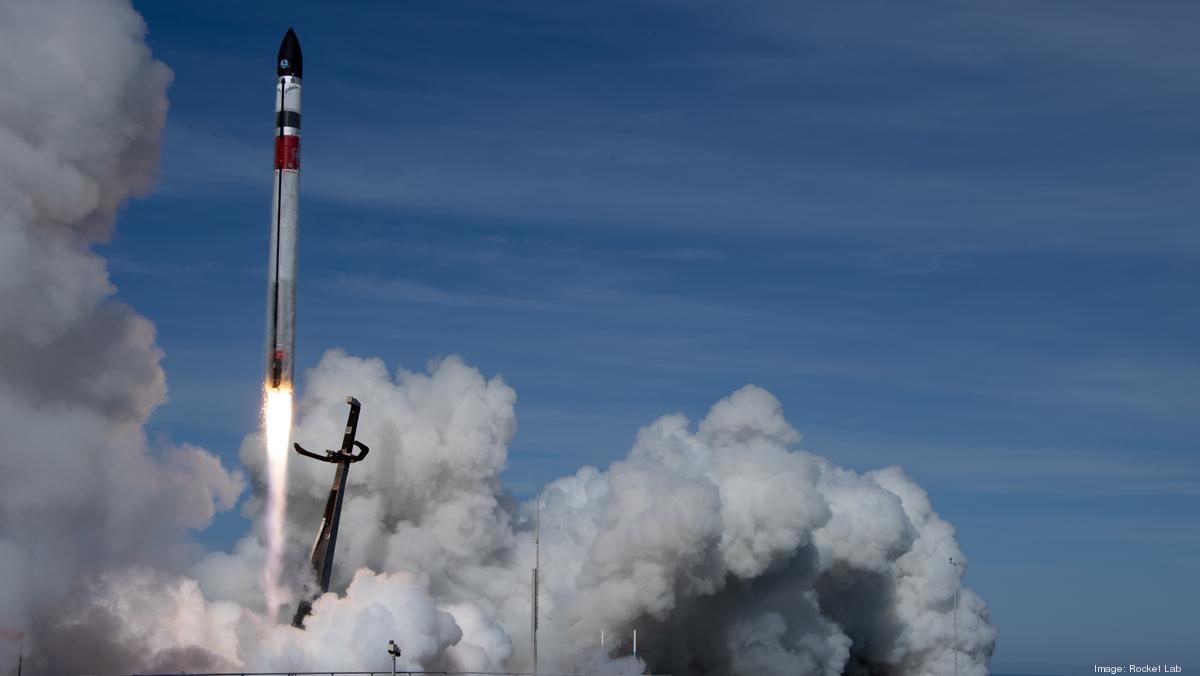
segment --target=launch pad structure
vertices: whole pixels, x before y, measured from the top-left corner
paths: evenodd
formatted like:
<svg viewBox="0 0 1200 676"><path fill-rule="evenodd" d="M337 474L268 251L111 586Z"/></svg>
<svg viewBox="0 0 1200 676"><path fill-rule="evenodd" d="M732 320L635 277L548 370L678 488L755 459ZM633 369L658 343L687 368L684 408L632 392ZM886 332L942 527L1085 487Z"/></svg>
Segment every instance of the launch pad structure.
<svg viewBox="0 0 1200 676"><path fill-rule="evenodd" d="M356 440L357 429L361 403L350 395L345 399L350 408L341 448L335 451L329 449L322 455L308 451L295 442L294 448L297 453L310 458L335 464L337 467L322 519L310 556L310 565L318 587L300 601L292 622L294 627L303 628L305 618L310 614L312 601L329 590L343 498L346 486L349 466L364 459L369 452L369 447ZM355 446L359 449L360 453L354 454Z"/></svg>

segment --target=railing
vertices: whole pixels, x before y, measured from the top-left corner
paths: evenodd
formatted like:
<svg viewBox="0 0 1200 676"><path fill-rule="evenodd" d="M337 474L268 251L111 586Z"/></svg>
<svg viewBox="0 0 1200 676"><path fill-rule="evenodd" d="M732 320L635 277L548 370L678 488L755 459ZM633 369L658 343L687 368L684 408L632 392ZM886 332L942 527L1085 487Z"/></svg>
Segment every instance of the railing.
<svg viewBox="0 0 1200 676"><path fill-rule="evenodd" d="M309 671L263 672L242 671L228 672L181 672L109 675L110 676L388 676L392 674L410 676L430 675L437 676L533 676L528 672L449 671L407 670L394 670L389 669L380 671ZM543 676L592 676L585 673L555 673L539 671ZM668 675L649 675L653 676L670 676Z"/></svg>
<svg viewBox="0 0 1200 676"><path fill-rule="evenodd" d="M530 672L494 672L472 671L441 671L388 669L380 671L309 671L263 672L242 671L230 672L178 672L110 675L106 676L391 676L392 674L410 676L428 675L441 676L531 676ZM545 676L589 676L585 674L552 674L546 673Z"/></svg>
<svg viewBox="0 0 1200 676"><path fill-rule="evenodd" d="M398 669L393 672L390 668L382 671L308 671L262 672L243 671L227 672L177 672L110 675L105 676L391 676L391 674L410 676L428 675L439 676L531 676L530 672L503 672L406 670ZM584 674L548 674L544 676L588 676Z"/></svg>

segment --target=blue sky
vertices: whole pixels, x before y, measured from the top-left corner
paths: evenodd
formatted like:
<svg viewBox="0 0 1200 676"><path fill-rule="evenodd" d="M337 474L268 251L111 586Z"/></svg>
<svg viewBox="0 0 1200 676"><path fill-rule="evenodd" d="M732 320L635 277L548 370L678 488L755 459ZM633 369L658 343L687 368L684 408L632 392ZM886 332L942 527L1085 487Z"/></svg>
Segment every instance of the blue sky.
<svg viewBox="0 0 1200 676"><path fill-rule="evenodd" d="M694 418L745 382L769 388L805 437L802 447L859 470L899 463L921 482L972 558L968 582L988 600L1000 633L996 670L1165 662L1200 664L1194 641L1200 590L1193 571L1200 559L1200 314L1200 236L1196 222L1200 173L1200 44L1194 40L1200 5L1185 3L1046 2L811 5L766 2L737 7L713 3L326 3L140 3L154 54L175 70L160 182L149 196L128 206L105 253L121 298L157 323L171 394L150 425L157 439L203 444L233 464L240 438L257 424L270 189L273 60L282 32L295 25L306 55L297 370L309 367L331 346L412 369L452 352L517 389L519 427L505 480L518 495L584 464L606 465L624 454L639 426L678 410ZM227 546L247 525L235 513L198 537L209 546Z"/></svg>

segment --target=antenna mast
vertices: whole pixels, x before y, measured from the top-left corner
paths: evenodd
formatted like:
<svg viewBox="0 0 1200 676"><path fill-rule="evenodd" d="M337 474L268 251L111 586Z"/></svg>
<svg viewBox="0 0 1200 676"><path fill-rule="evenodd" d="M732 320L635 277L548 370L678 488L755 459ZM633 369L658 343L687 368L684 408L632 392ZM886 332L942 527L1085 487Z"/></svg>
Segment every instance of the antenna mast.
<svg viewBox="0 0 1200 676"><path fill-rule="evenodd" d="M950 565L954 567L956 571L956 585L954 594L954 658L955 676L958 676L958 659L959 649L957 619L959 589L961 585L962 566L962 562L956 561L950 556Z"/></svg>
<svg viewBox="0 0 1200 676"><path fill-rule="evenodd" d="M535 565L532 571L532 592L531 615L532 675L537 676L538 670L537 636L538 624L538 598L540 555L540 533L541 487L539 484L536 500L535 533L535 537L533 541L535 545Z"/></svg>

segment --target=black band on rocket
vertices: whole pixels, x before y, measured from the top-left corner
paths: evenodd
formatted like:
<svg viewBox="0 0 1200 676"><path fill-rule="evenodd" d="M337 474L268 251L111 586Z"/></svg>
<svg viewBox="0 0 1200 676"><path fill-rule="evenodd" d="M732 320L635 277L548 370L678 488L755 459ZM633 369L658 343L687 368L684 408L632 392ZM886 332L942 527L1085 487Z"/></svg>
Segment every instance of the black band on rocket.
<svg viewBox="0 0 1200 676"><path fill-rule="evenodd" d="M299 129L301 116L299 112L289 111L278 111L276 119L276 128L290 127Z"/></svg>

